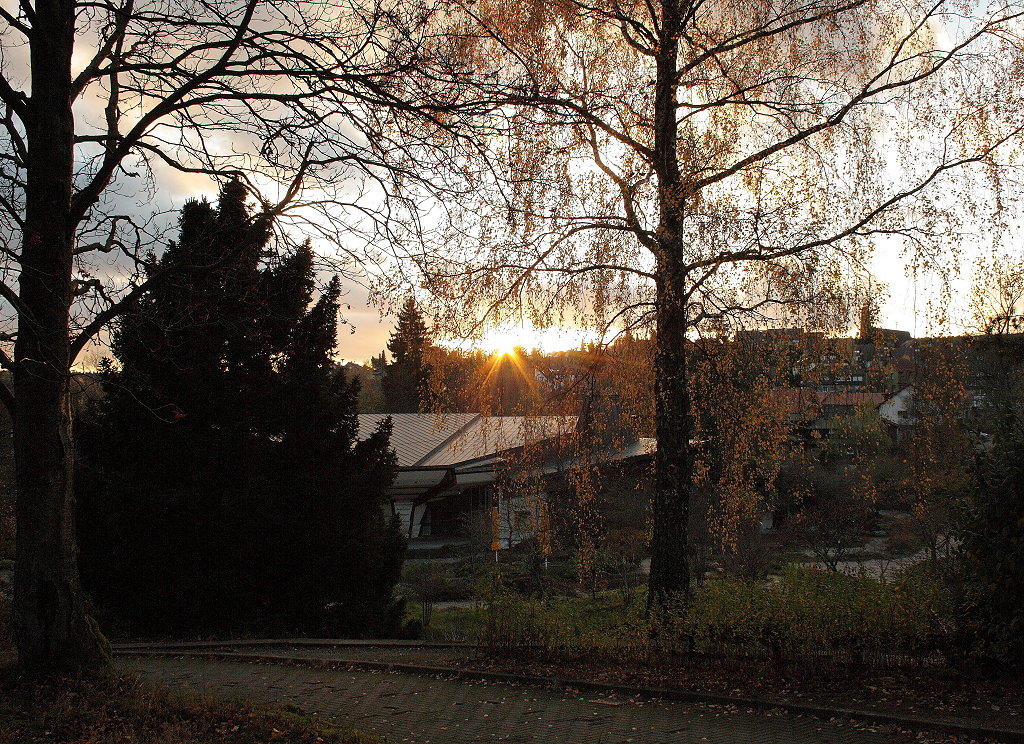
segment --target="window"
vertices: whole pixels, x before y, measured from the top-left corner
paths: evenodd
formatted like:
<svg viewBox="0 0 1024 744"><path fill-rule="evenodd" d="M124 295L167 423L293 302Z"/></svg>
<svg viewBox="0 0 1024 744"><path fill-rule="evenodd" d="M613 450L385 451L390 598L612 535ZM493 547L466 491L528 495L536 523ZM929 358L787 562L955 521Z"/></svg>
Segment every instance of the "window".
<svg viewBox="0 0 1024 744"><path fill-rule="evenodd" d="M488 485L471 487L462 491L465 507L471 511L489 510L493 505L493 491Z"/></svg>

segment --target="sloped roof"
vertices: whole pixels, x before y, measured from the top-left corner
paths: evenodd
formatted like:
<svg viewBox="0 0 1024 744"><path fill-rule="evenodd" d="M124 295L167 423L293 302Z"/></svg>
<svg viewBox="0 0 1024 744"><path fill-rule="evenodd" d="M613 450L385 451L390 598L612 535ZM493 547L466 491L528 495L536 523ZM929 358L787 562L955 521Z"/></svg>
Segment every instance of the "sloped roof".
<svg viewBox="0 0 1024 744"><path fill-rule="evenodd" d="M886 400L887 395L883 393L841 391L835 392L825 392L807 388L788 388L772 391L771 395L776 402L791 415L803 415L811 408L822 408L826 406L845 407L854 407L866 404L877 406Z"/></svg>
<svg viewBox="0 0 1024 744"><path fill-rule="evenodd" d="M506 416L484 417L477 413L439 414L398 413L394 414L359 414L359 436L361 440L371 435L378 425L390 415L393 423L391 445L396 453L399 467L442 467L497 457L498 453L573 432L576 424L576 416L548 416L528 417Z"/></svg>
<svg viewBox="0 0 1024 744"><path fill-rule="evenodd" d="M395 413L393 414L359 414L359 439L364 439L370 436L381 422L390 416L393 423L391 446L395 450L400 468L424 464L422 461L438 449L443 449L444 445L462 429L481 416L476 413L439 414Z"/></svg>
<svg viewBox="0 0 1024 744"><path fill-rule="evenodd" d="M598 462L603 463L618 462L652 456L657 452L657 439L652 437L645 437L620 445L614 445L596 452ZM571 455L562 459L546 463L542 468L543 474L565 473L580 463L580 459L576 455ZM696 440L691 440L691 445L696 444Z"/></svg>
<svg viewBox="0 0 1024 744"><path fill-rule="evenodd" d="M644 437L627 444L620 450L612 454L609 458L611 460L623 460L641 456L652 455L657 452L657 439L652 437Z"/></svg>
<svg viewBox="0 0 1024 744"><path fill-rule="evenodd" d="M450 439L417 464L427 466L443 466L487 458L501 452L570 433L575 429L576 417L568 416L553 416L523 417L511 416L489 417L477 416Z"/></svg>

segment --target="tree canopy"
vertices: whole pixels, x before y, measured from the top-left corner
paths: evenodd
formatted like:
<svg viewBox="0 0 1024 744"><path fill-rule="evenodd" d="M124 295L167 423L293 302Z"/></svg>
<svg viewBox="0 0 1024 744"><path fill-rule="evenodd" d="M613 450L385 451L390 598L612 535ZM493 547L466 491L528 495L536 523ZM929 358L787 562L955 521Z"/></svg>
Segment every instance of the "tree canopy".
<svg viewBox="0 0 1024 744"><path fill-rule="evenodd" d="M309 244L277 257L271 250L268 216L249 212L240 182L225 183L216 206L195 200L182 209L179 240L166 250L152 271L172 272L175 278L143 294L119 323L113 345L118 364L107 363L104 396L82 423L79 442L84 455L78 490L83 580L112 629L140 634L233 632L347 634L394 631L399 618L393 613L392 589L398 577L405 545L398 530L384 520L382 504L394 467L386 428L357 443L356 401L359 382L347 379L333 362L340 287L336 276L314 302L314 270Z"/></svg>
<svg viewBox="0 0 1024 744"><path fill-rule="evenodd" d="M277 194L267 209L279 227L301 223L337 248L332 260L337 271L382 261L393 238L421 230L419 200L425 192L457 199L439 175L450 165L461 141L447 136L462 117L481 102L445 93L443 81L455 57L450 38L435 35L430 5L339 0L230 0L211 2L28 0L0 8L0 241L3 275L0 291L0 365L13 373L13 390L0 384L0 400L12 410L16 431L18 554L15 576L14 631L21 666L34 672L95 667L102 661L85 609L76 564L69 371L81 352L120 312L162 278L150 273L149 248L163 240L159 197L169 181L200 183L237 176L252 190L261 184ZM432 68L439 85L421 85L412 73ZM430 123L426 129L408 125L420 117Z"/></svg>
<svg viewBox="0 0 1024 744"><path fill-rule="evenodd" d="M850 280L866 269L872 238L895 236L934 265L943 235L955 240L959 223L1006 224L993 190L955 188L999 182L1000 165L1013 164L1021 127L1021 80L1012 61L1019 58L1017 5L963 8L961 4L869 0L802 2L662 0L654 3L527 2L466 4L454 27L464 35L480 98L505 100L498 114L504 137L490 137L480 154L492 164L488 177L477 183L477 212L453 223L443 251L425 247L417 258L428 288L447 302L449 324L466 327L467 305L497 318L522 313L538 324L559 322L568 315L589 320L605 331L635 328L655 338L656 429L658 444L649 598L665 603L687 595L686 522L696 463L690 447L695 402L689 393L686 341L705 331L790 322L826 330L842 327L849 319Z"/></svg>

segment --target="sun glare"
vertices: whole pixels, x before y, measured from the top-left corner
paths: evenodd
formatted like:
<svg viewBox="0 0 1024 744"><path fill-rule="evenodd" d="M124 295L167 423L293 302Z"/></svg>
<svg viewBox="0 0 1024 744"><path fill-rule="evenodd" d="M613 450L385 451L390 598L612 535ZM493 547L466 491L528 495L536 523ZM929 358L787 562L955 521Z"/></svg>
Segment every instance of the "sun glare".
<svg viewBox="0 0 1024 744"><path fill-rule="evenodd" d="M479 348L500 356L512 354L517 346L529 347L528 343L524 343L523 334L517 335L513 326L500 326L489 329L481 338L478 344Z"/></svg>
<svg viewBox="0 0 1024 744"><path fill-rule="evenodd" d="M564 351L577 348L584 343L598 340L598 334L581 329L556 326L539 329L527 324L518 325L504 324L488 328L480 338L473 341L472 346L500 356L512 354L517 346L529 351L535 349L547 352Z"/></svg>

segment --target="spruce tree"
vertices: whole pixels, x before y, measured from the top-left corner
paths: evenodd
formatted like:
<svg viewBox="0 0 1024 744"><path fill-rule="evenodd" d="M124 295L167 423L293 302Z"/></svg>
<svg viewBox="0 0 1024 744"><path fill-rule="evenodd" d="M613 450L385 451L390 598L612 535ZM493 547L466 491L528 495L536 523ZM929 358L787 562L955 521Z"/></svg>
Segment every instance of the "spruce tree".
<svg viewBox="0 0 1024 744"><path fill-rule="evenodd" d="M405 548L396 525L385 520L381 506L394 469L386 428L357 443L357 380L348 380L333 362L341 287L336 277L314 302L315 275L310 244L278 257L270 251L271 224L248 209L242 184L232 181L223 187L216 205L194 200L181 211L180 236L152 266L166 278L122 319L111 346L119 364L105 364L106 396L81 426L80 516L83 578L112 628L131 633L189 634L218 632L360 634L392 631L397 617L391 598Z"/></svg>
<svg viewBox="0 0 1024 744"><path fill-rule="evenodd" d="M992 451L979 454L973 471L974 481L968 494L966 518L962 536L964 580L959 587L962 627L967 647L982 670L992 674L1024 672L1024 434L1019 427L1015 427L997 440Z"/></svg>
<svg viewBox="0 0 1024 744"><path fill-rule="evenodd" d="M390 337L387 346L392 356L392 362L384 368L381 382L385 411L393 413L417 412L429 408L429 389L432 367L425 359L425 351L431 344L430 333L414 299L410 297L405 302L397 317L396 327Z"/></svg>

